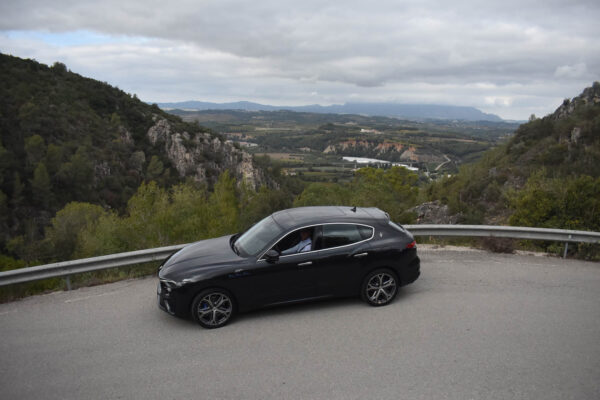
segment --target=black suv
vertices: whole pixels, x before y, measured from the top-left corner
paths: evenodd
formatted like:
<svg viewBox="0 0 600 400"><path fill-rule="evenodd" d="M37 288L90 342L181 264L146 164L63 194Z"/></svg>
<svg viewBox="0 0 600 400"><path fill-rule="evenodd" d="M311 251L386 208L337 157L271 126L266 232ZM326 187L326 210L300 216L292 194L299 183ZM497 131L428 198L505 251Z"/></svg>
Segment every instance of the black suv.
<svg viewBox="0 0 600 400"><path fill-rule="evenodd" d="M176 316L193 318L205 328L216 328L225 325L235 313L266 306L324 298L360 295L369 305L378 306L387 304L393 300L400 286L411 283L419 277L420 265L413 236L401 226L391 221L388 214L376 208L358 208L328 206L295 208L277 212L263 219L244 233L196 242L185 247L165 260L159 269L158 300L160 308Z"/></svg>

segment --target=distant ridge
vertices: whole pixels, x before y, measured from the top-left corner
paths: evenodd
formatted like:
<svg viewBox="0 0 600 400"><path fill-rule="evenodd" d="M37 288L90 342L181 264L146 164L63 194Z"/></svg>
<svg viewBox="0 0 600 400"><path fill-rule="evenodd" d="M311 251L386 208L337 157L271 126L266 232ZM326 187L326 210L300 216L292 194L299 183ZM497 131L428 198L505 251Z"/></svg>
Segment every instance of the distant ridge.
<svg viewBox="0 0 600 400"><path fill-rule="evenodd" d="M428 119L474 121L483 121L502 122L503 120L497 115L485 113L473 107L440 105L383 103L347 103L340 105L323 106L319 105L293 106L273 106L244 101L227 103L216 103L196 101L186 101L171 103L157 103L159 107L167 110L171 109L194 110L233 110L256 111L270 111L287 110L299 112L327 113L336 114L356 114L372 116L380 116L393 117L419 121Z"/></svg>

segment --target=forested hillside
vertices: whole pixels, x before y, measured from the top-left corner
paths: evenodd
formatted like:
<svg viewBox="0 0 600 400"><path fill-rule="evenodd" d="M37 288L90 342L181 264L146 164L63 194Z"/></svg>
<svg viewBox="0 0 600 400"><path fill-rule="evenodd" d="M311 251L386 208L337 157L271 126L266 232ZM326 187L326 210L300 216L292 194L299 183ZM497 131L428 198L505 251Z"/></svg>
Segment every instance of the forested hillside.
<svg viewBox="0 0 600 400"><path fill-rule="evenodd" d="M37 62L0 54L0 248L4 247L12 238L19 237L25 242L38 239L56 212L72 201L86 202L98 205L107 210L124 211L128 201L143 182L155 181L163 188L188 180L211 187L223 171L229 170L238 181L244 180L253 188L265 183L265 177L253 164L251 156L199 125L182 122L180 118L161 111L157 106L145 104L135 97L107 84L83 77L70 71L60 62L50 67Z"/></svg>
<svg viewBox="0 0 600 400"><path fill-rule="evenodd" d="M454 176L432 185L428 188L428 198L440 200L449 205L454 213L460 213L463 223L488 223L600 231L600 83L596 82L580 95L563 103L554 113L540 119L533 116L529 122L521 126L507 143L489 152L477 163L465 166Z"/></svg>

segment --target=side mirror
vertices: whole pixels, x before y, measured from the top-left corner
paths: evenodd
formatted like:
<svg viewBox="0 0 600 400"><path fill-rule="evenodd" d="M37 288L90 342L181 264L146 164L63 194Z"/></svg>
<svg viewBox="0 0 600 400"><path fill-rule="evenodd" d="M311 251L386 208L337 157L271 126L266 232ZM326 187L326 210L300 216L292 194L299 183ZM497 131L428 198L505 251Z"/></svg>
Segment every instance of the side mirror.
<svg viewBox="0 0 600 400"><path fill-rule="evenodd" d="M273 249L271 249L265 253L265 260L270 263L273 263L279 260L280 254L279 252Z"/></svg>

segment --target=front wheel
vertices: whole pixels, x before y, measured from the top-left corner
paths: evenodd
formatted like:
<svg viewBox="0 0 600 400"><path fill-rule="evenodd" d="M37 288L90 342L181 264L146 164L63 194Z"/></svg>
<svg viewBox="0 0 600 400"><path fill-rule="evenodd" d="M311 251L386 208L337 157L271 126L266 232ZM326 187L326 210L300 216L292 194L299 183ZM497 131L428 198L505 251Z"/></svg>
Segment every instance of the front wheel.
<svg viewBox="0 0 600 400"><path fill-rule="evenodd" d="M384 269L380 269L374 271L367 275L362 285L361 296L370 306L382 306L388 304L393 300L397 293L398 287L398 280L395 273L390 270Z"/></svg>
<svg viewBox="0 0 600 400"><path fill-rule="evenodd" d="M230 294L223 290L219 289L208 289L199 293L194 300L192 304L192 315L195 321L205 328L210 329L218 328L223 326L230 320L234 313L234 305Z"/></svg>

